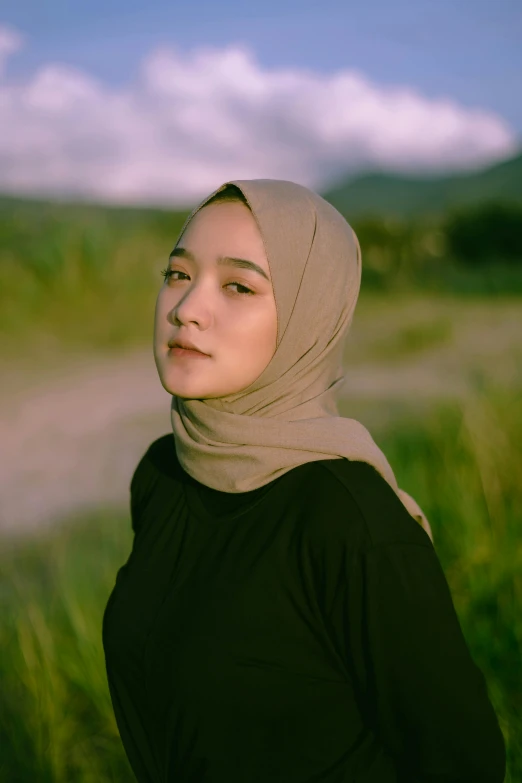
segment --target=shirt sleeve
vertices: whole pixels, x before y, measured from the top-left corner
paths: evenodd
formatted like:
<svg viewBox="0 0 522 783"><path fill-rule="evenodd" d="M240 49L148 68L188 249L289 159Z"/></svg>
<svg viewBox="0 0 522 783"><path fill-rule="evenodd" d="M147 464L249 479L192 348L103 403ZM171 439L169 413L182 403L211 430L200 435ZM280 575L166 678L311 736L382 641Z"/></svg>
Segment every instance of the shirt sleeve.
<svg viewBox="0 0 522 783"><path fill-rule="evenodd" d="M367 714L383 744L395 758L401 781L416 783L503 783L506 770L505 744L496 714L490 701L484 676L470 655L454 606L448 583L432 544L397 543L371 547L361 554L359 563L351 577L351 600L361 602L354 614L360 617L360 640L367 663Z"/></svg>

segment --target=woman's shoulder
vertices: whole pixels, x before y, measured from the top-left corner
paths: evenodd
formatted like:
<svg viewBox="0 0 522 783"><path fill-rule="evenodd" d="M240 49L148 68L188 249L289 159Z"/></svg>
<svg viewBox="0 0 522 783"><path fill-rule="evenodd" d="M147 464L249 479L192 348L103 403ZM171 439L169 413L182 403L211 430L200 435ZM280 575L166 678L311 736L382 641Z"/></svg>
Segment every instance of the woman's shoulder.
<svg viewBox="0 0 522 783"><path fill-rule="evenodd" d="M159 471L165 471L172 470L173 466L179 465L176 452L175 441L173 433L166 433L158 438L150 444L144 456L148 459L151 464Z"/></svg>
<svg viewBox="0 0 522 783"><path fill-rule="evenodd" d="M409 513L393 489L372 464L360 461L354 461L344 458L320 461L316 470L321 472L323 482L327 488L337 486L337 494L340 488L345 497L346 505L337 504L336 516L342 523L343 509L356 505L363 526L362 541L364 548L393 544L411 544L432 545L428 534Z"/></svg>
<svg viewBox="0 0 522 783"><path fill-rule="evenodd" d="M154 481L162 475L175 478L179 475L180 467L177 457L174 438L173 434L167 433L152 442L141 457L136 467L131 480L131 492L140 490L139 488Z"/></svg>
<svg viewBox="0 0 522 783"><path fill-rule="evenodd" d="M133 530L136 534L142 527L147 508L153 508L156 503L161 501L162 493L167 491L172 494L172 483L168 488L166 483L162 483L164 478L175 480L180 469L176 454L174 438L172 434L166 434L152 442L140 459L134 471L130 484L130 504Z"/></svg>

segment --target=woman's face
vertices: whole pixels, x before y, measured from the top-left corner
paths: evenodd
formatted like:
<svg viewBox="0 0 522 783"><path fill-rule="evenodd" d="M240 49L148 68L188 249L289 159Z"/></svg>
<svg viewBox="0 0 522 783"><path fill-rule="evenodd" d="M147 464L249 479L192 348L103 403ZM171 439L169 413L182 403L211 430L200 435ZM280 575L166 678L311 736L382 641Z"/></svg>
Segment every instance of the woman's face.
<svg viewBox="0 0 522 783"><path fill-rule="evenodd" d="M170 394L189 399L219 398L243 390L256 380L270 361L276 349L277 329L277 314L269 266L262 240L253 216L248 208L240 202L213 203L202 209L193 217L170 257L165 281L160 290L156 304L154 334L154 357L162 385ZM208 357L175 356L169 348L168 342L177 339L192 343ZM258 266L266 276L252 269L218 262L226 258L245 259Z"/></svg>

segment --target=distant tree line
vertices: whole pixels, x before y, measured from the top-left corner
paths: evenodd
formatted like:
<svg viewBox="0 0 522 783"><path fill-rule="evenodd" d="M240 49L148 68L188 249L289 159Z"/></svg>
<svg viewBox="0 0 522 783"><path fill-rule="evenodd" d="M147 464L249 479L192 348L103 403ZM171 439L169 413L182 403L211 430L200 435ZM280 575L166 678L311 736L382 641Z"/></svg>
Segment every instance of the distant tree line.
<svg viewBox="0 0 522 783"><path fill-rule="evenodd" d="M371 216L350 221L359 237L364 257L371 267L385 271L411 269L437 258L450 259L458 263L471 267L500 261L522 267L522 206L510 203L492 202L450 211L441 218L432 218L401 220Z"/></svg>
<svg viewBox="0 0 522 783"><path fill-rule="evenodd" d="M449 253L457 259L467 264L482 264L491 261L499 260L522 265L522 207L514 204L493 202L454 212L448 215L444 228Z"/></svg>
<svg viewBox="0 0 522 783"><path fill-rule="evenodd" d="M400 288L404 285L453 289L465 292L497 292L501 290L522 291L522 207L511 203L493 202L465 208L454 209L441 216L417 217L408 219L388 218L378 215L352 219L346 216L356 232L361 245L363 262L363 282L366 288Z"/></svg>

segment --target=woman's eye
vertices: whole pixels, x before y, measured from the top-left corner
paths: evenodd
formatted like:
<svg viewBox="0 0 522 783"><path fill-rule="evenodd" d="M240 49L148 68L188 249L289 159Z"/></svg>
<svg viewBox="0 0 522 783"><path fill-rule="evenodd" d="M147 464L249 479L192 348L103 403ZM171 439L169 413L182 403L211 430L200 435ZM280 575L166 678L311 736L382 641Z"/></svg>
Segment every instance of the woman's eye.
<svg viewBox="0 0 522 783"><path fill-rule="evenodd" d="M237 286L238 289L242 289L241 291L237 291L237 295L251 295L255 293L252 290L245 286L239 283L234 281L227 284L227 286ZM176 282L180 278L173 278L173 275L178 274L188 277L187 275L179 270L166 269L161 272L165 280L174 279Z"/></svg>
<svg viewBox="0 0 522 783"><path fill-rule="evenodd" d="M166 279L170 279L176 270L168 269L168 268L161 271L162 276Z"/></svg>

